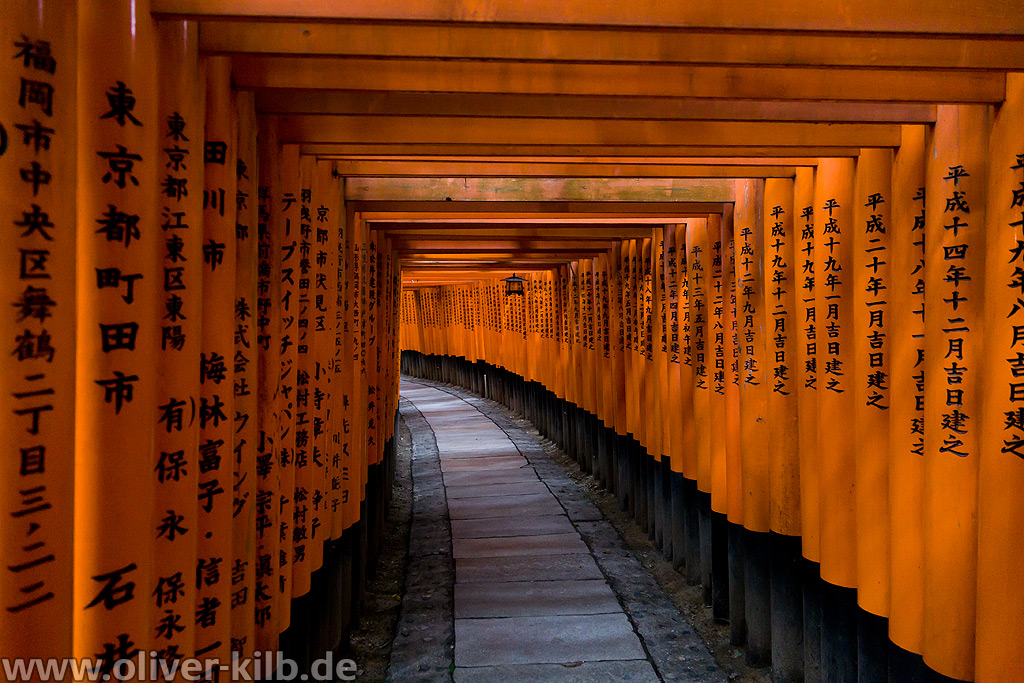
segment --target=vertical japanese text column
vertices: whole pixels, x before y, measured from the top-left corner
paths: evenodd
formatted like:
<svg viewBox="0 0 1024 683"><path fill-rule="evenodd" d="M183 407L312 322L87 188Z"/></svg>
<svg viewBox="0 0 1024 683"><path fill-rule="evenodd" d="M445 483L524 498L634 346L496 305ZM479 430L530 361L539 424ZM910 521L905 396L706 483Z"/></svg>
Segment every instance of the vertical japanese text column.
<svg viewBox="0 0 1024 683"><path fill-rule="evenodd" d="M836 586L856 587L855 451L851 417L853 410L854 383L853 304L853 186L855 161L847 158L827 158L819 160L814 197L817 319L817 348L821 373L818 381L820 488L829 493L821 498L820 518L821 575L824 580Z"/></svg>
<svg viewBox="0 0 1024 683"><path fill-rule="evenodd" d="M224 662L229 660L231 586L227 571L231 551L234 469L232 458L234 451L234 316L236 268L235 247L237 163L237 110L231 87L231 63L228 57L209 57L204 64L206 75L206 125L203 157L205 170L202 256L203 306L202 346L199 371L201 394L199 410L200 439L198 463L198 543L195 575L197 592L195 617L197 655Z"/></svg>
<svg viewBox="0 0 1024 683"><path fill-rule="evenodd" d="M692 409L692 378L689 372L689 366L684 365L684 352L683 327L687 304L683 293L686 289L685 276L685 225L678 224L666 227L666 244L667 252L665 282L667 301L667 337L669 400L666 416L672 423L670 463L670 470L675 473L682 473L684 453L692 447L693 431L691 415ZM681 547L674 550L681 552Z"/></svg>
<svg viewBox="0 0 1024 683"><path fill-rule="evenodd" d="M202 290L201 245L203 234L202 190L205 175L201 158L204 135L203 94L198 52L198 27L194 22L162 22L158 27L161 69L158 122L159 141L158 168L161 245L160 341L155 369L159 380L156 387L157 421L155 440L156 456L154 509L167 531L155 542L153 586L147 594L151 596L154 646L162 658L191 657L195 650L195 623L196 587L193 579L197 556L197 501L200 385L199 378L202 335ZM117 279L131 284L130 275L121 273ZM177 534L175 526L186 531Z"/></svg>
<svg viewBox="0 0 1024 683"><path fill-rule="evenodd" d="M233 314L234 330L234 389L233 511L231 577L231 651L242 658L250 656L255 642L254 609L256 550L256 499L257 495L256 448L258 444L257 420L259 388L257 368L256 321L258 253L258 186L257 131L253 93L237 93L238 116L235 210L236 277Z"/></svg>
<svg viewBox="0 0 1024 683"><path fill-rule="evenodd" d="M984 358L980 328L983 303L988 146L991 108L982 106L939 106L926 168L925 346L924 615L923 655L927 665L948 677L973 679L977 580L977 475L980 456L981 398L986 389L981 382L981 368Z"/></svg>
<svg viewBox="0 0 1024 683"><path fill-rule="evenodd" d="M765 357L765 308L764 285L763 182L752 180L736 180L735 187L734 229L737 250L736 271L737 314L740 342L740 414L744 503L744 527L752 531L765 532L769 531L769 450L764 447L768 436L767 411L768 382L766 374L768 366Z"/></svg>
<svg viewBox="0 0 1024 683"><path fill-rule="evenodd" d="M733 524L742 526L744 512L740 417L740 386L742 379L740 368L740 339L737 312L738 295L736 277L736 266L738 250L736 237L734 233L734 210L722 214L723 266L723 290L725 294L726 393L725 418L727 498L727 520ZM737 600L730 592L730 604L742 605L742 600ZM745 634L745 623L742 628Z"/></svg>
<svg viewBox="0 0 1024 683"><path fill-rule="evenodd" d="M856 350L853 387L855 401L853 418L857 442L856 485L857 574L858 604L869 613L882 617L889 617L889 495L890 355L889 326L890 320L890 217L893 153L888 149L862 149L856 169L854 201L853 254L854 345Z"/></svg>
<svg viewBox="0 0 1024 683"><path fill-rule="evenodd" d="M299 149L297 145L282 145L281 157L280 214L282 237L280 253L280 353L280 422L277 447L280 485L279 516L279 550L277 560L279 602L278 607L278 628L282 633L290 624L293 570L292 564L295 479L294 455L298 425L297 392L297 342L299 335L298 319L299 246L300 227L299 222L300 205Z"/></svg>
<svg viewBox="0 0 1024 683"><path fill-rule="evenodd" d="M315 553L311 536L312 524L315 518L318 524L323 495L321 479L314 483L315 455L314 432L314 386L313 329L311 324L313 317L312 290L318 269L313 251L314 239L311 211L313 174L316 158L307 155L299 158L298 222L293 226L292 235L297 242L297 250L284 268L291 270L296 287L288 317L294 319L291 340L295 347L294 386L294 445L293 458L294 480L292 525L282 543L291 547L292 579L291 597L297 598L309 593L312 558Z"/></svg>
<svg viewBox="0 0 1024 683"><path fill-rule="evenodd" d="M795 378L798 414L798 439L801 516L802 555L813 562L820 562L818 484L820 473L817 439L818 431L818 348L819 330L817 318L815 259L814 184L815 168L797 168L794 183L794 217L795 267L795 305L796 369Z"/></svg>
<svg viewBox="0 0 1024 683"><path fill-rule="evenodd" d="M343 178L334 176L331 162L319 161L316 169L315 194L317 201L314 218L318 235L317 260L323 259L323 281L318 283L315 296L316 316L316 353L319 371L327 374L325 383L327 393L318 412L326 424L323 445L329 495L328 520L329 539L339 539L344 528L341 435L340 431L342 411L341 398L341 375L350 368L343 364L341 349L341 309L343 302L340 289L344 278L344 217L342 209ZM324 242L320 241L320 231L324 231Z"/></svg>
<svg viewBox="0 0 1024 683"><path fill-rule="evenodd" d="M709 262L707 220L693 219L687 223L686 235L689 319L689 329L691 340L693 401L692 414L695 436L693 454L683 454L683 474L688 479L696 482L701 463L710 463L711 453L710 393L711 385L709 374L709 327L708 286Z"/></svg>
<svg viewBox="0 0 1024 683"><path fill-rule="evenodd" d="M714 226L709 232L710 255L709 324L710 356L710 377L709 412L711 424L725 425L727 407L726 394L729 384L727 380L727 364L730 360L726 312L728 289L726 284L734 279L734 273L724 268L726 238L731 236L731 221L725 221L721 215L709 216L709 225ZM728 512L728 486L727 463L728 435L724 429L713 429L711 433L710 455L711 469L710 487L712 512L724 515ZM729 235L724 234L728 228Z"/></svg>
<svg viewBox="0 0 1024 683"><path fill-rule="evenodd" d="M896 153L892 173L890 268L890 308L899 314L892 316L888 338L890 345L890 396L889 489L891 577L889 635L891 641L905 650L920 654L922 650L923 620L923 574L922 515L924 471L924 353L925 159L928 129L924 126L903 126L901 145Z"/></svg>
<svg viewBox="0 0 1024 683"><path fill-rule="evenodd" d="M800 536L800 480L798 438L796 371L797 362L796 315L796 295L798 284L795 273L794 196L794 183L793 179L771 178L765 180L764 214L765 218L764 241L765 333L766 340L765 361L770 372L768 383L770 390L767 408L768 436L766 440L770 473L770 530L788 536Z"/></svg>
<svg viewBox="0 0 1024 683"><path fill-rule="evenodd" d="M74 443L76 302L75 298L76 220L76 8L72 3L17 0L6 5L0 37L15 59L7 59L0 76L0 217L6 246L0 256L0 286L5 304L0 324L4 352L0 354L0 371L6 379L1 401L0 429L5 441L0 474L0 516L0 554L5 560L0 580L0 657L70 657L72 645L72 540L75 457Z"/></svg>
<svg viewBox="0 0 1024 683"><path fill-rule="evenodd" d="M359 515L359 495L357 486L359 473L358 460L359 449L356 425L358 400L356 396L359 371L358 326L358 271L359 267L356 236L351 221L351 214L346 210L343 220L344 243L340 246L344 263L344 279L339 285L342 334L342 355L338 371L339 391L336 407L339 412L339 433L341 454L342 500L345 530L357 522ZM418 322L418 330L422 351L428 352L426 329L428 318L425 299L420 295L418 299L423 307L423 313Z"/></svg>
<svg viewBox="0 0 1024 683"><path fill-rule="evenodd" d="M303 206L308 207L308 213L304 211L301 218L310 222L313 242L310 255L311 263L311 284L309 298L309 354L312 360L310 383L310 408L312 413L311 448L313 470L310 477L321 499L314 502L313 508L316 513L310 523L310 572L315 571L323 566L325 543L331 536L331 509L330 472L331 464L328 429L329 391L329 378L326 364L322 362L321 347L327 346L327 306L326 295L333 292L328 289L327 282L336 272L336 253L334 245L338 233L328 227L329 218L324 199L325 184L321 179L321 163L311 158L312 162L309 198L303 191Z"/></svg>
<svg viewBox="0 0 1024 683"><path fill-rule="evenodd" d="M257 481L255 525L257 539L254 606L255 612L255 651L278 650L278 613L277 560L280 547L278 524L279 517L280 477L277 453L280 393L280 308L281 274L279 253L281 248L283 221L280 215L280 147L276 133L277 123L273 117L259 117L257 126L258 144L257 286L255 318L255 352L257 359L257 412L256 475Z"/></svg>
<svg viewBox="0 0 1024 683"><path fill-rule="evenodd" d="M124 3L84 4L79 8L78 149L78 304L75 463L75 592L74 655L100 658L102 674L111 674L115 663L149 649L153 641L150 595L154 544L170 536L196 533L181 526L177 511L154 511L154 432L158 417L155 399L155 361L160 342L159 315L163 277L160 228L156 200L158 153L156 34L147 1L132 0ZM17 390L21 393L46 390L45 376ZM36 182L46 179L41 167Z"/></svg>

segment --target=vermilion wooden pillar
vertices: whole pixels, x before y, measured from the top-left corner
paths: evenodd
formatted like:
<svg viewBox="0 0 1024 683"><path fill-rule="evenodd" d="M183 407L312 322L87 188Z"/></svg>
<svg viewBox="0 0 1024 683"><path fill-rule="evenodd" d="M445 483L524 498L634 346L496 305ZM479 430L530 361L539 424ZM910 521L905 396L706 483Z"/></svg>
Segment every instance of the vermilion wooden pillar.
<svg viewBox="0 0 1024 683"><path fill-rule="evenodd" d="M184 290L162 261L163 221L156 200L158 164L158 100L155 26L145 0L119 3L95 3L79 7L78 140L77 380L75 394L75 489L74 546L74 656L102 658L105 674L120 657L151 649L154 642L152 608L147 589L153 584L153 544L172 536L192 543L197 530L180 525L181 515L175 509L139 514L153 509L155 472L159 461L153 447L155 430L162 419L155 400L155 362L164 327L174 327L166 318L168 302ZM48 104L27 110L40 121L48 121ZM181 604L169 618L189 619L190 606ZM17 391L37 391L35 383ZM70 88L65 91L66 102L74 98ZM131 496L122 495L125 486L132 487Z"/></svg>
<svg viewBox="0 0 1024 683"><path fill-rule="evenodd" d="M980 438L982 399L987 393L981 370L986 355L981 331L984 291L988 150L991 109L986 106L940 106L926 168L925 291L924 613L924 662L943 675L971 680L974 671L977 576L977 497L966 492L975 491L982 445Z"/></svg>
<svg viewBox="0 0 1024 683"><path fill-rule="evenodd" d="M232 462L235 442L234 375L234 318L225 312L234 311L236 272L235 250L237 166L237 108L231 87L230 59L224 57L210 57L203 62L206 75L206 134L203 153L205 171L202 252L203 306L202 345L200 363L201 396L199 400L200 452L197 459L198 481L196 599L196 649L203 657L225 661L230 657L230 614L231 589L225 564L226 550L231 547L234 470Z"/></svg>
<svg viewBox="0 0 1024 683"><path fill-rule="evenodd" d="M232 557L230 569L232 622L232 649L244 658L252 654L255 641L256 508L257 488L256 451L259 435L256 419L258 410L259 384L257 365L259 349L256 340L258 241L258 185L257 128L253 93L237 93L238 132L235 209L236 278L233 309L234 327L235 414L233 418L235 447L232 456L234 467L233 498Z"/></svg>
<svg viewBox="0 0 1024 683"><path fill-rule="evenodd" d="M726 412L726 364L732 359L727 357L727 339L732 337L726 330L727 297L725 279L722 216L714 215L708 218L709 271L708 276L708 355L709 409L708 420L711 425L724 424ZM728 490L726 457L727 437L725 431L712 428L710 432L710 446L708 450L708 465L703 475L698 461L698 490L711 494L711 511L724 515L727 511ZM729 273L729 280L733 278L734 273Z"/></svg>
<svg viewBox="0 0 1024 683"><path fill-rule="evenodd" d="M799 284L797 277L795 243L799 235L794 234L794 180L770 178L765 180L764 209L764 240L765 360L768 392L768 455L770 478L770 530L788 536L799 536L801 529L798 415L797 404L797 366L796 303Z"/></svg>
<svg viewBox="0 0 1024 683"><path fill-rule="evenodd" d="M890 591L889 438L891 399L891 347L888 334L893 312L889 304L892 188L893 152L888 149L864 149L858 158L854 188L853 251L854 277L854 395L855 403L854 422L857 440L856 486L857 534L857 578L859 614L858 635L858 669L861 680L885 680L887 676L887 622Z"/></svg>
<svg viewBox="0 0 1024 683"><path fill-rule="evenodd" d="M330 523L328 527L330 540L339 540L345 527L344 510L344 486L342 466L342 410L341 397L342 375L352 371L343 354L343 283L345 262L344 247L345 216L343 210L344 179L333 175L333 163L319 161L316 168L315 187L316 202L313 218L315 229L326 231L325 241L321 243L318 236L317 260L323 255L323 282L315 287L313 304L315 308L314 331L319 372L326 374L327 396L323 399L318 412L327 424L322 447L325 461Z"/></svg>
<svg viewBox="0 0 1024 683"><path fill-rule="evenodd" d="M821 665L823 680L841 682L857 680L856 602L853 589L856 585L856 541L855 454L852 421L854 387L853 282L853 192L855 161L849 158L819 159L815 182L814 202L815 222L815 271L817 314L816 336L818 379L818 455L821 492L819 511L822 591Z"/></svg>
<svg viewBox="0 0 1024 683"><path fill-rule="evenodd" d="M890 395L889 488L891 581L889 631L890 640L904 650L921 655L923 633L923 571L924 397L925 189L925 166L928 130L923 126L904 126L902 143L895 156L892 171L890 281L889 301L892 310L899 313L892 317L888 338L890 343Z"/></svg>
<svg viewBox="0 0 1024 683"><path fill-rule="evenodd" d="M803 681L804 669L802 583L800 579L800 477L797 373L797 316L796 305L799 283L796 274L795 243L800 235L794 234L794 179L769 177L765 182L764 209L764 239L765 359L768 369L768 441L770 480L769 521L770 525L771 639L771 660L777 681Z"/></svg>
<svg viewBox="0 0 1024 683"><path fill-rule="evenodd" d="M817 418L820 370L818 366L818 310L816 300L817 273L822 269L816 265L815 244L815 225L814 185L815 169L797 168L794 184L793 214L795 251L794 256L795 321L796 355L795 381L798 413L798 448L800 463L801 536L803 556L814 562L820 562L819 537L820 533L818 491L820 472L818 448L818 422Z"/></svg>
<svg viewBox="0 0 1024 683"><path fill-rule="evenodd" d="M286 144L281 146L280 184L277 198L282 240L278 256L280 263L280 383L279 388L281 396L278 439L280 494L280 517L278 527L281 540L277 571L279 579L278 629L281 633L291 625L291 599L293 595L293 542L295 471L295 449L299 408L297 404L299 316L300 309L298 284L301 276L299 266L300 206L299 150L297 145Z"/></svg>
<svg viewBox="0 0 1024 683"><path fill-rule="evenodd" d="M159 380L155 395L162 419L156 428L155 511L174 510L181 519L180 526L195 530L193 537L166 534L157 540L153 551L156 567L151 594L153 612L151 621L156 651L190 656L195 650L196 585L190 578L196 571L198 536L197 496L200 464L199 434L200 420L192 419L192 408L200 404L200 368L203 308L202 267L204 163L204 85L199 66L197 24L190 22L166 22L159 25L160 103L158 116L160 155L158 203L169 224L187 226L161 232L160 260L171 280L163 283L163 293L161 341L157 351L156 369ZM170 626L175 617L181 630Z"/></svg>
<svg viewBox="0 0 1024 683"><path fill-rule="evenodd" d="M321 524L320 513L322 481L315 483L315 441L314 434L316 371L313 353L313 289L319 269L316 263L315 235L312 217L312 191L315 157L301 156L299 162L298 191L295 196L298 208L297 221L292 227L292 236L296 245L294 255L283 267L291 269L295 287L289 319L294 317L290 341L295 345L294 388L294 473L293 514L287 535L291 545L292 577L292 597L297 598L307 594L310 588L310 573L314 570L317 554L313 537L314 519L318 528Z"/></svg>
<svg viewBox="0 0 1024 683"><path fill-rule="evenodd" d="M258 397L256 418L258 431L256 450L257 488L255 506L255 524L257 544L254 599L255 619L255 651L277 650L279 641L278 610L280 599L278 585L279 552L281 548L279 527L281 486L278 454L280 415L281 270L279 254L283 237L283 224L280 213L281 154L276 131L276 118L261 116L258 120L258 155L257 292L254 325L258 361L257 365Z"/></svg>
<svg viewBox="0 0 1024 683"><path fill-rule="evenodd" d="M0 290L7 305L0 319L0 335L7 350L0 355L0 368L6 389L0 397L0 432L5 436L0 469L0 500L4 522L0 527L0 554L6 560L0 574L0 657L69 657L72 649L72 620L81 604L72 597L74 559L72 531L75 510L76 294L76 92L77 68L76 5L64 2L19 0L5 5L0 37L13 51L0 75L0 219L5 227L5 247L0 257ZM89 446L86 463L98 456L99 447Z"/></svg>
<svg viewBox="0 0 1024 683"><path fill-rule="evenodd" d="M1020 645L1024 640L1024 584L1020 580L1024 518L1020 502L1024 487L1024 427L1022 406L1020 358L1021 343L1019 333L1024 322L1024 313L1018 304L1024 264L1024 81L1018 73L1007 75L1007 96L995 119L990 142L990 173L986 227L985 312L985 361L982 437L979 463L978 516L978 579L975 680L982 683L1010 680L1024 676L1024 654Z"/></svg>
<svg viewBox="0 0 1024 683"><path fill-rule="evenodd" d="M711 426L709 406L713 352L709 343L709 281L710 265L707 224L705 220L695 219L687 223L686 238L690 344L693 368L693 400L692 415L695 437L695 448L691 455L684 453L683 470L685 477L696 482L703 463L711 463Z"/></svg>

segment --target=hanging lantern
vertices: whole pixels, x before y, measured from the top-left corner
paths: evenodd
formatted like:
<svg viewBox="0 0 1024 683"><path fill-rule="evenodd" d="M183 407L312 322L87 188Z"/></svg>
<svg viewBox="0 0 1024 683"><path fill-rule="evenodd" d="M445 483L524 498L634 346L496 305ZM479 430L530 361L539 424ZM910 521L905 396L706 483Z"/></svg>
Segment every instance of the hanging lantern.
<svg viewBox="0 0 1024 683"><path fill-rule="evenodd" d="M522 296L525 294L524 285L525 279L513 273L512 276L502 279L506 284L506 288L505 292L506 296L513 295L518 295Z"/></svg>

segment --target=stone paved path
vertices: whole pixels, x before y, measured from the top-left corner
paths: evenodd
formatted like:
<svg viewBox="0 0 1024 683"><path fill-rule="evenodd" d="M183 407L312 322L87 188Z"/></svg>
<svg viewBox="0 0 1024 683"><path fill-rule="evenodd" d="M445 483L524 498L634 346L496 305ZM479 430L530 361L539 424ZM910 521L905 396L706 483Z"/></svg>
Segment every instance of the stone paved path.
<svg viewBox="0 0 1024 683"><path fill-rule="evenodd" d="M638 683L679 680L709 682L726 680L692 630L586 497L533 440L477 397L417 380L402 379L403 415L413 435L414 514L407 591L393 653L390 680L453 680L457 683L524 681L630 681ZM453 632L446 633L436 611L450 597L444 586L425 586L428 581L454 581L450 602ZM454 562L454 578L444 572L447 549L443 536L450 528L450 556ZM454 648L447 668L437 652L454 635ZM447 506L447 526L437 520L442 504ZM425 580L418 564L433 577ZM417 517L432 520L427 528Z"/></svg>

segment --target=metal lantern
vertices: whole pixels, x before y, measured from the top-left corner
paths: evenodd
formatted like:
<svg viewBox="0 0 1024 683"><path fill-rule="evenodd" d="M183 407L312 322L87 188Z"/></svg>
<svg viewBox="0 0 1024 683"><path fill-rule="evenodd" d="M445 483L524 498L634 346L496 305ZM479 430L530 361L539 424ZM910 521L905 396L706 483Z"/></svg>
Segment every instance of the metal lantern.
<svg viewBox="0 0 1024 683"><path fill-rule="evenodd" d="M513 295L518 295L522 296L525 294L524 285L525 279L513 273L511 276L503 279L506 284L506 288L505 292L506 296Z"/></svg>

